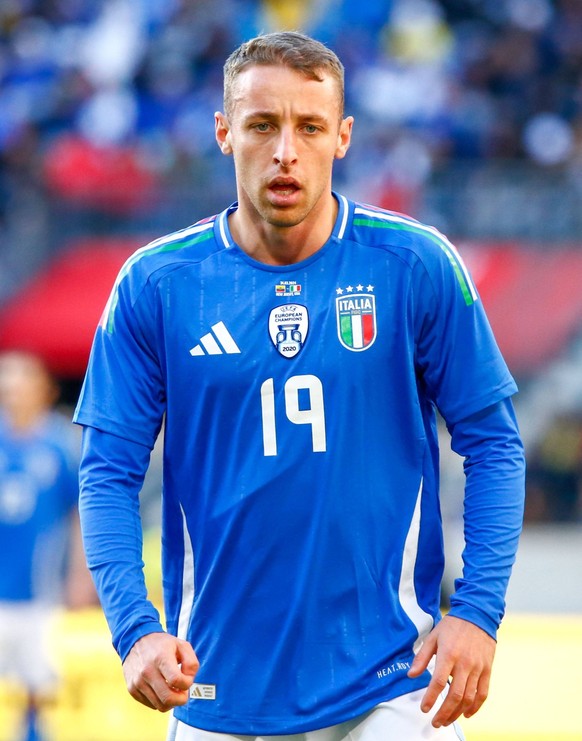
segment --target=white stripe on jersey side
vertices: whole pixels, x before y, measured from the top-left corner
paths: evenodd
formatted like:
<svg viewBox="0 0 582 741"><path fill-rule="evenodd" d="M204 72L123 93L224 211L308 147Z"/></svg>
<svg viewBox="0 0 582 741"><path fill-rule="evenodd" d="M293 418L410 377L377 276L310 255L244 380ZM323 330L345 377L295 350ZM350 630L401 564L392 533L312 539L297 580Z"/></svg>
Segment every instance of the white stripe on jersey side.
<svg viewBox="0 0 582 741"><path fill-rule="evenodd" d="M432 616L423 610L418 603L414 582L414 574L418 553L421 511L421 499L423 488L423 480L421 480L414 511L404 546L403 560L399 586L399 600L403 609L414 625L418 633L418 637L414 645L414 653L418 651L422 642L433 626L434 622Z"/></svg>
<svg viewBox="0 0 582 741"><path fill-rule="evenodd" d="M181 603L178 621L177 637L186 640L193 605L194 595L194 555L192 543L189 535L184 510L180 504L182 516L184 556L182 582L182 590Z"/></svg>
<svg viewBox="0 0 582 741"><path fill-rule="evenodd" d="M347 199L341 194L336 194L340 202L343 209L342 215L342 219L339 231L338 232L338 238L343 239L345 232L347 224L349 212L349 207Z"/></svg>
<svg viewBox="0 0 582 741"><path fill-rule="evenodd" d="M113 301L117 293L120 282L126 275L130 267L142 257L146 253L166 243L170 243L207 230L214 227L213 222L191 226L172 234L163 236L138 249L125 261L118 274L101 317L100 324L104 329L107 325Z"/></svg>
<svg viewBox="0 0 582 741"><path fill-rule="evenodd" d="M422 223L415 220L394 214L365 209L361 207L356 207L354 213L366 215L371 218L377 218L381 220L409 225L421 231L424 231L433 235L442 243L444 247L452 252L462 271L474 301L478 301L478 296L473 281L465 264L460 254L455 246L449 241L447 237L440 232L434 227Z"/></svg>

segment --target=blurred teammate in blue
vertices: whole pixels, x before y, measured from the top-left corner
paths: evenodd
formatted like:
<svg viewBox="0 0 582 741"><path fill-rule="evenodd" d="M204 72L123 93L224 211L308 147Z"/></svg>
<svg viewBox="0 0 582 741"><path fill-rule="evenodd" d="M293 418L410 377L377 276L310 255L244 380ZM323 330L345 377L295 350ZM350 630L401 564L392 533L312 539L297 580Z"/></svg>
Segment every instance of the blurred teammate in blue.
<svg viewBox="0 0 582 741"><path fill-rule="evenodd" d="M521 529L524 489L523 451L510 399L517 389L494 340L473 282L454 246L435 229L407 217L355 202L332 190L333 162L347 155L354 119L344 116L343 67L334 52L300 33L286 32L261 36L242 45L226 61L224 111L215 115L216 140L223 153L234 157L238 201L219 214L144 246L122 268L99 326L75 419L84 426L80 507L86 552L132 696L149 707L172 712L169 741L220 741L268 735L311 741L461 739L457 718L474 714L486 699L504 597ZM443 550L438 488L437 407L443 415L466 469L464 574L456 583L449 614L441 619L439 606ZM142 570L139 493L150 452L164 421L163 560L166 631L147 597Z"/></svg>
<svg viewBox="0 0 582 741"><path fill-rule="evenodd" d="M83 598L70 582L71 591L66 595L66 573L77 579L82 572L79 568L80 540L77 509L78 489L78 439L65 415L52 410L57 398L57 386L41 360L30 354L14 351L0 355L0 538L0 675L18 682L26 692L27 702L24 738L28 741L39 741L41 734L37 715L43 704L52 698L56 687L57 678L47 641L56 606L69 597L75 600ZM77 565L73 564L72 554L77 554Z"/></svg>

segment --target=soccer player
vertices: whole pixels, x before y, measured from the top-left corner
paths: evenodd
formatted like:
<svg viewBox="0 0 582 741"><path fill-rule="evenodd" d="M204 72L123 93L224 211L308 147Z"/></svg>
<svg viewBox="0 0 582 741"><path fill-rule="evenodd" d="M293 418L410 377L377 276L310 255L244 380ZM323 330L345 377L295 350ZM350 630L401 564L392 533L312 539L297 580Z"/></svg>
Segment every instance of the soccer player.
<svg viewBox="0 0 582 741"><path fill-rule="evenodd" d="M28 741L39 741L42 734L37 713L52 696L56 686L56 675L46 641L56 605L66 598L65 565L67 561L69 576L82 586L83 565L81 547L75 549L75 537L80 541L76 504L78 496L78 440L68 418L52 409L57 397L56 385L40 358L25 352L11 351L0 355L0 561L0 676L16 680L26 693L26 720L24 738ZM85 589L90 580L86 573ZM74 561L73 554L78 554L78 562Z"/></svg>
<svg viewBox="0 0 582 741"><path fill-rule="evenodd" d="M497 348L473 283L455 247L439 232L408 217L360 204L332 191L333 161L347 155L354 120L343 113L343 67L334 52L299 32L265 34L236 49L225 64L224 112L215 114L216 140L223 153L234 157L238 200L223 212L149 244L134 254L121 270L98 329L75 420L84 426L81 509L86 550L131 695L150 708L174 709L168 739L191 741L302 734L311 741L463 738L455 720L475 713L486 698L504 597L520 533L524 491L523 451L510 399L517 389ZM439 613L443 551L438 489L437 407L443 415L466 470L464 571L444 618ZM164 421L163 564L167 633L147 596L142 572L139 492L151 449Z"/></svg>

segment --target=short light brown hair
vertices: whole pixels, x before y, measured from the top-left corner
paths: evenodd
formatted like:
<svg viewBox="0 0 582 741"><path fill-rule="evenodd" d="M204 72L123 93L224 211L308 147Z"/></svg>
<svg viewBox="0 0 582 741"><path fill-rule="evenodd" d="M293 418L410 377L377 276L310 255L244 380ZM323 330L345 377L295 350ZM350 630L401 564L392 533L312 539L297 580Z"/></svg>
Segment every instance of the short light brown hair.
<svg viewBox="0 0 582 741"><path fill-rule="evenodd" d="M227 59L224 66L224 109L227 116L231 113L234 102L233 89L237 75L249 65L279 65L286 66L303 74L308 78L319 81L323 80L322 73L327 73L337 81L340 114L343 118L344 104L344 67L336 54L322 43L299 32L285 31L260 35L242 44Z"/></svg>

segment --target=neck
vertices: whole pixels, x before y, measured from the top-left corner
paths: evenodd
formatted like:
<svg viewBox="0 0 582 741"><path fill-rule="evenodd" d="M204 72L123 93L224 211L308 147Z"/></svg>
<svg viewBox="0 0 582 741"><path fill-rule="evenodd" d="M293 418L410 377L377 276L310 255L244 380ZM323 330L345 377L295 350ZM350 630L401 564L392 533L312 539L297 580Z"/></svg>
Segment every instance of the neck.
<svg viewBox="0 0 582 741"><path fill-rule="evenodd" d="M17 409L6 409L6 418L13 430L19 433L23 433L36 426L45 415L46 411L44 407L41 409L39 408L28 407Z"/></svg>
<svg viewBox="0 0 582 741"><path fill-rule="evenodd" d="M229 226L233 239L249 256L258 261L267 264L280 266L293 264L305 260L322 248L332 233L337 216L338 208L336 200L330 193L330 201L322 208L313 211L300 223L288 226L282 226L268 222L239 204L239 208L229 216Z"/></svg>

